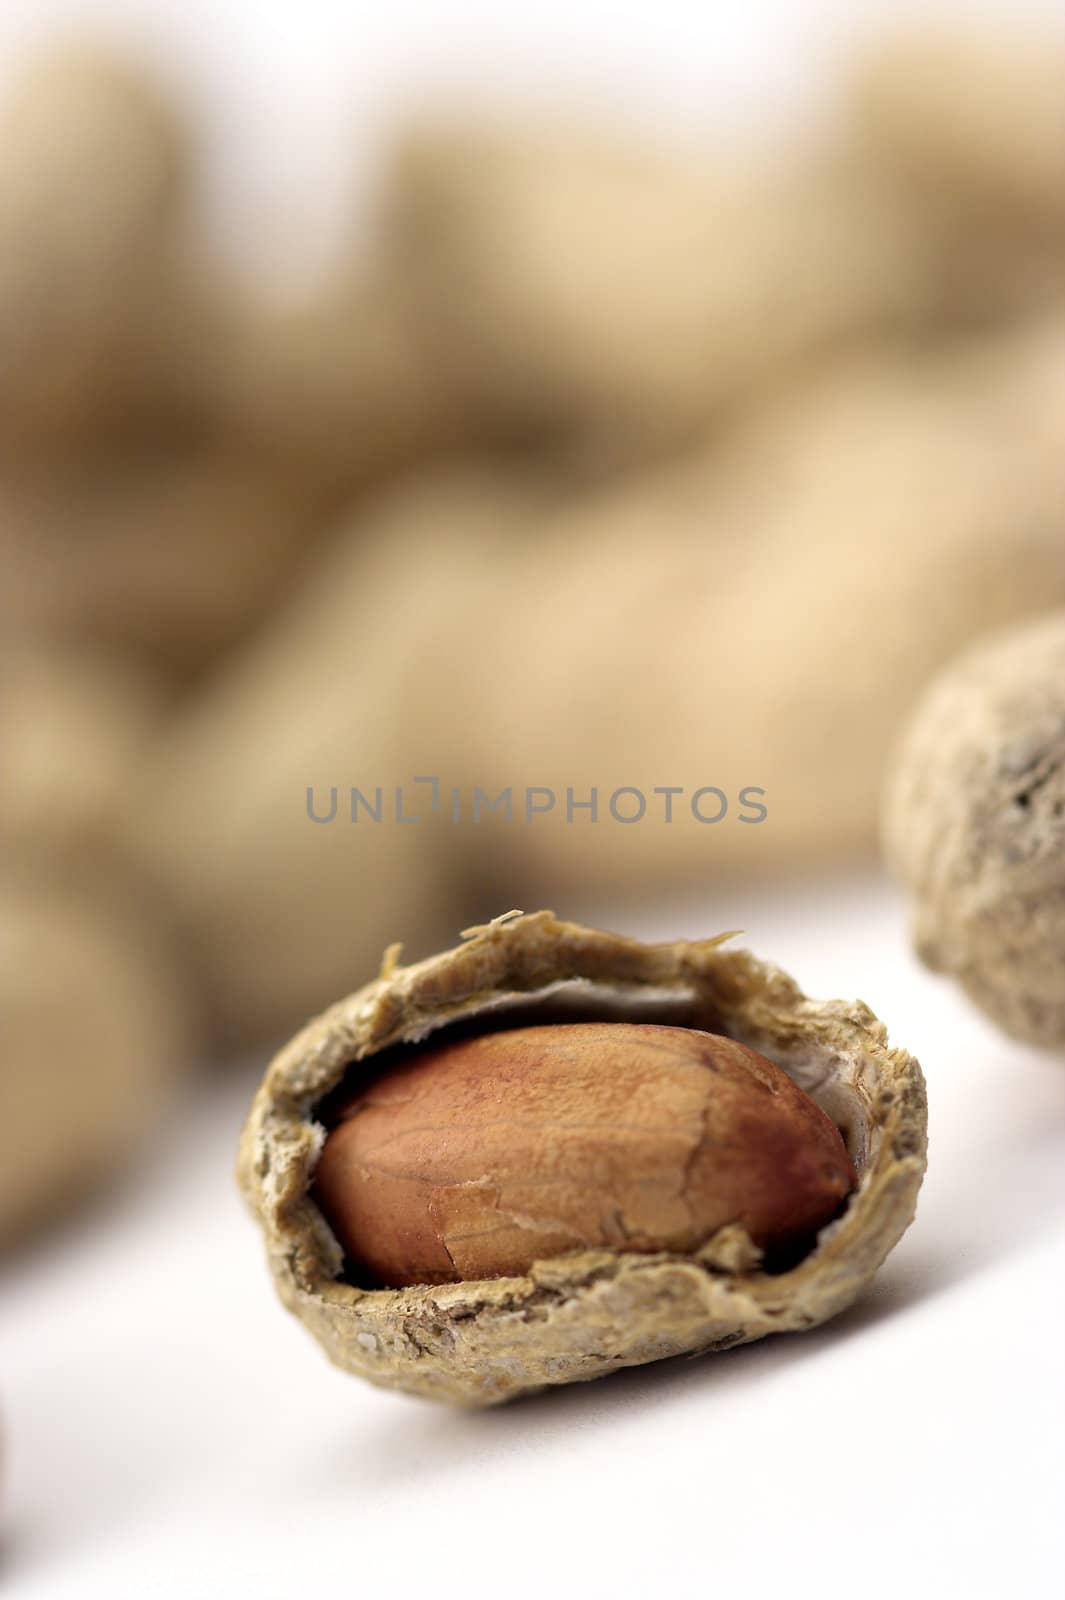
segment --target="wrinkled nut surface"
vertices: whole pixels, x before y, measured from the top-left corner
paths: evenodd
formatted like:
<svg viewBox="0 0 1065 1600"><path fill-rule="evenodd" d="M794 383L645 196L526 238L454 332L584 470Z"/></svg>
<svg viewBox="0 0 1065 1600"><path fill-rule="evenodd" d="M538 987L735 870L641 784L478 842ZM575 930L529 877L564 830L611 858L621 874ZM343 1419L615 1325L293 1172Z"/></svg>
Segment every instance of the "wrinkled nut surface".
<svg viewBox="0 0 1065 1600"><path fill-rule="evenodd" d="M241 1140L238 1179L263 1232L278 1294L340 1368L384 1386L463 1405L491 1405L546 1386L582 1380L667 1356L721 1349L774 1333L812 1328L856 1299L912 1219L925 1166L926 1105L921 1067L906 1051L889 1046L885 1029L862 1002L810 1001L784 972L719 938L652 944L563 922L545 911L507 916L468 932L459 946L407 967L389 949L379 977L311 1022L274 1060L255 1099ZM693 1248L697 1228L654 1249L570 1248L506 1275L376 1289L352 1281L341 1242L315 1197L328 1127L361 1090L392 1070L463 1039L491 1052L506 1028L602 1023L652 1025L717 1034L770 1058L840 1131L858 1180L845 1205L796 1259L765 1256L742 1221L730 1220ZM694 1096L684 1124L694 1151ZM638 1097L630 1094L624 1115L635 1120Z"/></svg>
<svg viewBox="0 0 1065 1600"><path fill-rule="evenodd" d="M858 1181L840 1134L826 1114L771 1061L733 1040L690 1028L610 1022L550 1025L494 1033L422 1050L346 1102L316 1168L314 1193L359 1279L396 1287L528 1273L536 1261L583 1249L693 1252L728 1224L739 1224L764 1252L811 1243Z"/></svg>

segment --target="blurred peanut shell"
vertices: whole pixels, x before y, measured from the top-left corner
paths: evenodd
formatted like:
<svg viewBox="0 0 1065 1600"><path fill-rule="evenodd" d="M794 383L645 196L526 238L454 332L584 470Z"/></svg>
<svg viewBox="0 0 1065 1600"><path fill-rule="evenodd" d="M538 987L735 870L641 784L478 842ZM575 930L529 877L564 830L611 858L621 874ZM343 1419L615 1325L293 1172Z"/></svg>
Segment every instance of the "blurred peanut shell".
<svg viewBox="0 0 1065 1600"><path fill-rule="evenodd" d="M926 1110L921 1068L904 1050L889 1047L885 1029L861 1002L811 1002L780 970L718 940L652 945L558 921L548 911L470 929L462 944L413 966L392 966L306 1027L274 1060L257 1095L240 1143L239 1183L265 1237L270 1270L283 1303L302 1321L337 1366L380 1385L463 1405L486 1406L548 1386L593 1378L618 1369L680 1354L724 1349L774 1333L809 1328L840 1312L862 1292L912 1219L925 1166ZM741 1226L724 1226L694 1253L585 1250L534 1263L527 1275L393 1289L366 1290L344 1280L342 1250L309 1193L324 1134L317 1110L339 1086L354 1087L382 1052L446 1037L450 1024L476 1032L479 1017L486 1029L515 1022L637 1020L698 1027L733 1038L769 1056L803 1087L841 1129L860 1181L843 1215L821 1231L810 1253L786 1271L768 1272Z"/></svg>
<svg viewBox="0 0 1065 1600"><path fill-rule="evenodd" d="M71 47L39 58L14 83L0 109L0 438L61 437L94 431L111 413L124 412L142 388L144 359L174 312L169 300L176 230L190 180L185 131L160 90L140 69L92 49Z"/></svg>
<svg viewBox="0 0 1065 1600"><path fill-rule="evenodd" d="M1065 236L1065 43L1059 31L942 21L938 26L913 29L879 40L866 59L853 89L858 131L879 154L884 163L915 189L935 196L941 204L997 219L1000 226L1018 225Z"/></svg>
<svg viewBox="0 0 1065 1600"><path fill-rule="evenodd" d="M215 405L234 436L319 485L335 499L348 495L401 468L413 466L486 433L494 422L463 388L454 364L417 318L401 286L402 272L386 272L379 263L374 271L350 272L293 306L247 305L235 309L227 335L219 340L214 356Z"/></svg>
<svg viewBox="0 0 1065 1600"><path fill-rule="evenodd" d="M37 1228L71 1213L79 1203L110 1187L150 1146L190 1047L189 1017L182 988L142 920L117 898L80 889L38 873L15 877L6 868L0 880L0 1245L2 1251L20 1242Z"/></svg>
<svg viewBox="0 0 1065 1600"><path fill-rule="evenodd" d="M434 639L444 620L496 576L538 500L539 489L522 477L473 465L393 494L357 516L328 550L301 591L165 731L130 797L130 832L135 856L183 927L219 1026L230 1041L261 1040L297 1024L381 958L380 909L389 907L389 929L411 942L429 940L454 921L452 867L460 842L445 799L431 816L431 786L413 780L431 775L402 712L414 695L441 687ZM350 801L353 786L381 808L379 823Z"/></svg>
<svg viewBox="0 0 1065 1600"><path fill-rule="evenodd" d="M851 95L849 157L865 169L870 183L885 184L913 223L915 242L926 250L931 281L938 281L937 314L947 322L1008 314L1039 305L1061 305L1065 242L1065 40L1061 34L967 22L907 31L880 41L859 66Z"/></svg>
<svg viewBox="0 0 1065 1600"><path fill-rule="evenodd" d="M83 866L114 850L116 830L141 753L163 711L158 686L124 659L100 650L15 637L0 647L0 746L5 774L0 789L0 849L10 858Z"/></svg>
<svg viewBox="0 0 1065 1600"><path fill-rule="evenodd" d="M893 761L885 793L884 846L888 861L914 900L913 931L918 952L929 967L956 977L975 1004L1012 1036L1049 1048L1065 1044L1065 611L1058 610L982 640L944 670L925 690Z"/></svg>
<svg viewBox="0 0 1065 1600"><path fill-rule="evenodd" d="M217 442L174 439L156 444L142 441L46 466L23 466L0 479L0 620L75 639L124 648L181 677L200 672L243 635L274 602L319 531L315 495L267 458Z"/></svg>
<svg viewBox="0 0 1065 1600"><path fill-rule="evenodd" d="M426 126L410 134L397 159L391 194L395 232L430 322L442 330L500 408L544 422L598 428L633 442L666 442L683 437L738 394L840 339L906 319L923 296L921 269L894 214L875 194L815 166L705 163L559 127Z"/></svg>
<svg viewBox="0 0 1065 1600"><path fill-rule="evenodd" d="M729 872L792 871L869 854L875 849L881 788L893 742L927 677L980 632L1065 596L1064 364L1060 331L1042 326L949 360L859 359L791 392L715 451L623 483L549 518L488 594L453 612L438 648L443 671L421 685L407 715L417 747L467 798L462 840L478 882L517 904L535 894L594 893L613 902ZM498 813L470 826L472 785L512 794L513 818Z"/></svg>

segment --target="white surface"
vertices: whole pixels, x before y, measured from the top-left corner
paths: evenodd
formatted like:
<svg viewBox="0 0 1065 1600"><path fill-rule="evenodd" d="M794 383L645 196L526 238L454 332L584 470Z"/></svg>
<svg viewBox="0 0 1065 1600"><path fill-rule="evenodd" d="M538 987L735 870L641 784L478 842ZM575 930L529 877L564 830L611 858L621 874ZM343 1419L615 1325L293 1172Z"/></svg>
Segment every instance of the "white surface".
<svg viewBox="0 0 1065 1600"><path fill-rule="evenodd" d="M191 1110L153 1176L110 1215L8 1275L0 1330L0 1400L7 1442L7 1580L19 1600L365 1594L378 1581L409 1597L712 1595L1044 1598L1061 1594L1065 1424L1061 1331L1065 1317L1065 1070L1055 1061L1001 1041L949 987L919 970L908 951L897 897L876 881L857 881L780 901L743 896L664 913L638 932L679 935L744 924L748 944L791 968L811 993L863 996L925 1064L931 1100L931 1163L917 1220L864 1302L824 1329L705 1358L645 1368L486 1414L469 1415L382 1393L336 1372L273 1297L256 1231L240 1209L231 1178L234 1146L252 1082L223 1082Z"/></svg>

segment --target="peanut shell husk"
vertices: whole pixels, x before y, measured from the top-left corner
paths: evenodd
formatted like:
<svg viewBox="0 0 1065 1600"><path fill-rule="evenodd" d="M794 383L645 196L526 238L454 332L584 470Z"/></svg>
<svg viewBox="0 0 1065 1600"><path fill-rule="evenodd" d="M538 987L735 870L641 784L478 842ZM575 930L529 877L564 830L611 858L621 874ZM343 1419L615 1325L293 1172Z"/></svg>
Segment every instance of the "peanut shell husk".
<svg viewBox="0 0 1065 1600"><path fill-rule="evenodd" d="M718 939L651 944L559 921L550 911L505 916L469 932L457 947L405 968L387 951L380 976L311 1022L273 1061L254 1102L239 1148L238 1181L264 1233L271 1272L283 1302L315 1336L335 1365L380 1385L466 1406L488 1406L530 1392L670 1356L728 1348L773 1333L810 1328L841 1311L860 1294L913 1218L926 1157L926 1102L921 1067L906 1051L888 1046L886 1030L863 1002L810 1001L780 969ZM390 1290L366 1290L342 1280L342 1250L308 1192L325 1133L315 1114L324 1096L390 1045L419 1042L440 1028L477 1017L488 1027L520 1021L631 1019L687 1024L730 1035L775 1059L838 1122L861 1178L844 1214L822 1231L812 1252L791 1270L769 1274L741 1227L725 1227L693 1255L580 1252L537 1263L527 1276Z"/></svg>
<svg viewBox="0 0 1065 1600"><path fill-rule="evenodd" d="M1010 1036L1052 1051L1065 1041L1065 608L990 635L958 657L928 684L895 755L885 793L882 837L886 859L912 898L912 933L918 953L931 969L955 977L975 1004Z"/></svg>

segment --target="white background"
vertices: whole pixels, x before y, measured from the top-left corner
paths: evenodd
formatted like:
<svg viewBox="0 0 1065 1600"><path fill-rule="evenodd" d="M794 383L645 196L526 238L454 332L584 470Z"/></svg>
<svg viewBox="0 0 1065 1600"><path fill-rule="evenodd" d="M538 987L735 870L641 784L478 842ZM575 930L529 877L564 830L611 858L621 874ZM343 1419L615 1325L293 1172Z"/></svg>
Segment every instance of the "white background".
<svg viewBox="0 0 1065 1600"><path fill-rule="evenodd" d="M240 1209L231 1176L237 1133L261 1063L189 1099L169 1137L122 1198L4 1276L0 1320L0 1421L3 1431L3 1575L19 1600L371 1593L379 1583L400 1597L667 1595L1059 1596L1064 1565L1065 1397L1061 1344L1065 1315L1065 1073L1059 1063L1003 1041L951 988L921 971L908 951L902 905L881 881L863 877L780 898L732 894L613 924L663 938L744 926L752 948L791 969L812 994L864 997L924 1064L930 1084L931 1164L917 1221L863 1303L824 1329L701 1359L647 1368L487 1414L461 1414L379 1392L336 1373L273 1298L255 1229ZM698 137L794 108L882 8L836 0L801 5L541 4L524 16L508 6L181 0L99 3L5 0L0 8L0 80L24 39L49 36L63 19L107 18L111 35L143 46L200 106L213 218L225 249L248 262L266 250L278 278L316 266L335 250L399 109L446 92L605 103Z"/></svg>
<svg viewBox="0 0 1065 1600"><path fill-rule="evenodd" d="M226 1081L189 1109L169 1148L107 1217L20 1266L3 1288L0 1403L9 1447L7 1575L19 1600L90 1600L97 1596L291 1596L371 1593L378 1583L400 1597L717 1595L1056 1598L1064 1565L1065 1387L1060 1339L1065 1321L1065 1073L1060 1062L1002 1041L949 986L919 969L907 948L902 904L880 880L862 877L779 901L746 893L672 909L637 930L652 936L691 935L744 925L749 946L791 968L811 994L864 997L922 1062L929 1080L931 1159L917 1220L863 1302L823 1329L702 1358L647 1367L487 1413L467 1414L375 1390L333 1370L302 1328L274 1300L257 1231L241 1209L231 1177L236 1139L257 1072Z"/></svg>

